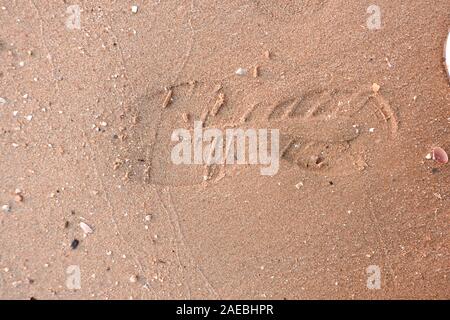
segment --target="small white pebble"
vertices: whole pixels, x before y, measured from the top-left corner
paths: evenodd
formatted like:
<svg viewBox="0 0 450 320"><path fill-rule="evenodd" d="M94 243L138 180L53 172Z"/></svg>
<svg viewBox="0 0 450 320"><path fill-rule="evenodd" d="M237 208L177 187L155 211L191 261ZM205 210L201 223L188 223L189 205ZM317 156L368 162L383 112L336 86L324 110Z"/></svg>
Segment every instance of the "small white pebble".
<svg viewBox="0 0 450 320"><path fill-rule="evenodd" d="M136 283L138 279L139 278L135 275L131 275L133 276L130 276L129 281L132 283Z"/></svg>
<svg viewBox="0 0 450 320"><path fill-rule="evenodd" d="M0 105L6 104L6 99L1 97L0 98Z"/></svg>
<svg viewBox="0 0 450 320"><path fill-rule="evenodd" d="M433 154L429 153L424 157L428 160L431 160L432 159L432 155Z"/></svg>
<svg viewBox="0 0 450 320"><path fill-rule="evenodd" d="M375 128L369 128L369 132L372 133L375 131Z"/></svg>
<svg viewBox="0 0 450 320"><path fill-rule="evenodd" d="M20 67L23 67L25 65L24 61L20 61L19 64Z"/></svg>
<svg viewBox="0 0 450 320"><path fill-rule="evenodd" d="M131 8L132 13L135 13L135 15L138 11L138 6L137 5L133 5Z"/></svg>
<svg viewBox="0 0 450 320"><path fill-rule="evenodd" d="M28 121L31 121L33 117L33 115L28 115L24 118Z"/></svg>
<svg viewBox="0 0 450 320"><path fill-rule="evenodd" d="M6 212L10 212L11 211L11 207L7 204L6 204L2 206L2 211Z"/></svg>
<svg viewBox="0 0 450 320"><path fill-rule="evenodd" d="M238 68L235 72L235 74L240 75L238 76L243 76L247 74L247 69L242 68Z"/></svg>

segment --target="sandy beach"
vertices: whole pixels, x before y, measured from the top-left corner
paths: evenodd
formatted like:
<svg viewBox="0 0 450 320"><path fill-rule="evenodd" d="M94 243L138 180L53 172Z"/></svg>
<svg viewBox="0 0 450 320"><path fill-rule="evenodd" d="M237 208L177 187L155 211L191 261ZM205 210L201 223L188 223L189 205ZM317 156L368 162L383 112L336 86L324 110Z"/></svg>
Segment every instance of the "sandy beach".
<svg viewBox="0 0 450 320"><path fill-rule="evenodd" d="M450 299L450 176L449 165L433 158L433 147L450 153L450 84L444 64L443 50L450 26L450 2L446 0L425 1L387 0L368 1L316 0L299 1L241 0L222 1L180 0L92 1L0 0L0 293L0 299ZM279 129L279 165L275 175L261 175L261 164L175 164L171 158L174 130L193 134L196 121L202 121L202 129Z"/></svg>

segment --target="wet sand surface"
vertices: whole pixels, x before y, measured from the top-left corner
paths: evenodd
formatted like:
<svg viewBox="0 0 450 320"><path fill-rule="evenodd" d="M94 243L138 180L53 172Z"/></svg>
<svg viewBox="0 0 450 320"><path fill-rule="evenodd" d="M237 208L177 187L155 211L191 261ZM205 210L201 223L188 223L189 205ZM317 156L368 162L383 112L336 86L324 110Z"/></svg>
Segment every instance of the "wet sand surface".
<svg viewBox="0 0 450 320"><path fill-rule="evenodd" d="M0 129L0 299L201 299L333 299L450 298L449 166L425 158L434 146L449 150L450 90L441 54L450 23L448 1L376 1L381 11L381 30L370 30L367 25L369 1L271 1L80 1L80 29L67 28L69 2L59 1L0 1L0 22ZM273 176L261 176L257 165L176 166L170 162L171 132L178 128L193 129L193 120L203 120L206 128L280 128L282 151L279 172ZM366 284L373 266L380 269L381 289L369 289ZM81 278L79 290L66 285L73 274L70 265L78 268ZM84 222L93 230L83 230L78 223Z"/></svg>

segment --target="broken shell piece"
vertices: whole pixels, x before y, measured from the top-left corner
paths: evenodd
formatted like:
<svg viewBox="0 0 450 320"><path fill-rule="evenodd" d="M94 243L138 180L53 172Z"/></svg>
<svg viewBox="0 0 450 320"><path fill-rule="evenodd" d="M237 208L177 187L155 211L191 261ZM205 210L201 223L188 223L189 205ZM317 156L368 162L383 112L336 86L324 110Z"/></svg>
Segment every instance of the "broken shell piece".
<svg viewBox="0 0 450 320"><path fill-rule="evenodd" d="M79 222L81 223L79 224L81 229L82 229L85 234L88 234L93 233L93 229L90 226L83 222Z"/></svg>
<svg viewBox="0 0 450 320"><path fill-rule="evenodd" d="M448 156L445 150L439 147L435 147L432 151L432 159L439 163L443 163L444 164L448 162Z"/></svg>
<svg viewBox="0 0 450 320"><path fill-rule="evenodd" d="M446 42L444 46L444 52L445 66L447 71L447 75L450 81L450 31L449 31Z"/></svg>

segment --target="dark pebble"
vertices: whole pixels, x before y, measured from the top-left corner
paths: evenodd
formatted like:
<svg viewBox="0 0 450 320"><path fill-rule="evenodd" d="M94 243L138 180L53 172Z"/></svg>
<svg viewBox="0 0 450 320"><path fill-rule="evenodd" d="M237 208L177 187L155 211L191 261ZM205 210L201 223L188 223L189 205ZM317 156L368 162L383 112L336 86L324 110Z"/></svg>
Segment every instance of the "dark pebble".
<svg viewBox="0 0 450 320"><path fill-rule="evenodd" d="M71 244L71 248L74 249L76 249L77 248L79 244L79 240L75 239L74 239Z"/></svg>

